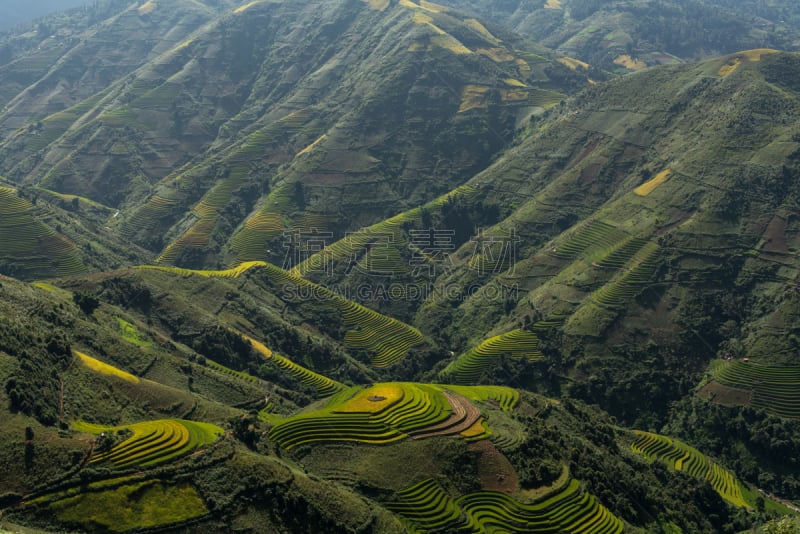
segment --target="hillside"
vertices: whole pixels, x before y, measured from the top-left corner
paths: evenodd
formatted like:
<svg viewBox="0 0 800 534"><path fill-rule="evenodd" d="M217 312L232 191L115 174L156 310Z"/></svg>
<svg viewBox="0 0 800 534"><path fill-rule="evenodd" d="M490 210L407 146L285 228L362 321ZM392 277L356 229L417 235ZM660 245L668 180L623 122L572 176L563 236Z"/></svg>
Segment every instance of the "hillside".
<svg viewBox="0 0 800 534"><path fill-rule="evenodd" d="M487 520L518 529L520 517L567 526L586 523L589 532L620 532L624 521L637 526L669 521L690 531L722 528L723 523L741 521L710 486L634 456L630 448L637 436L615 426L607 417L572 400L559 401L498 386L471 387L403 382L375 383L363 375L355 387L332 381L333 390L322 392L292 383L300 354L322 350L294 345L305 337L291 334L295 328L268 314L272 294L257 289L265 281L255 267L235 278L139 269L70 281L67 289L2 279L3 307L26 311L30 322L24 327L3 314L0 367L5 385L0 397L13 408L2 431L7 469L2 475L4 520L47 528L58 525L79 529L124 531L134 528L250 528L297 532L345 528L358 532L389 532L449 525L480 532ZM295 359L289 368L268 365L276 356L265 343ZM224 293L227 306L195 306ZM481 509L496 510L496 519L487 519ZM51 333L38 340L29 334L36 331ZM350 383L340 364L336 376ZM297 416L297 403L308 406ZM232 332L244 328L252 337ZM655 519L670 509L670 518ZM200 291L206 299L192 299Z"/></svg>
<svg viewBox="0 0 800 534"><path fill-rule="evenodd" d="M279 263L284 253L275 239L288 230L341 234L381 220L400 209L427 202L457 186L482 167L512 138L517 119L550 107L587 83L585 78L556 61L550 52L511 35L494 36L477 21L408 2L378 7L355 1L340 1L314 13L303 4L262 2L248 4L205 23L215 11L187 1L187 10L127 8L95 27L70 50L60 49L50 68L41 57L42 71L7 92L16 91L0 120L6 134L1 150L0 173L16 184L87 198L118 210L103 226L153 252L155 261L192 267L217 266L237 260L263 259L267 249L280 250L266 258ZM106 88L67 89L59 79L81 80L93 75L99 64L64 61L68 57L101 56L110 36L141 26L141 44L151 47L144 54L132 43L130 60L118 57ZM7 66L17 72L18 64L42 52L37 48ZM382 193L367 200L357 194L366 186ZM55 84L61 89L54 94L44 89ZM104 243L104 231L93 237Z"/></svg>
<svg viewBox="0 0 800 534"><path fill-rule="evenodd" d="M464 384L503 383L552 394L566 394L596 403L633 427L659 427L678 417L681 432L689 432L681 408L671 411L675 401L690 402L694 387L704 382L711 359L742 359L778 367L769 372L779 377L791 372L796 346L796 247L798 94L793 75L798 55L751 50L692 65L661 67L591 88L542 119L533 120L514 147L439 206L429 206L427 223L419 212L403 212L389 225L369 227L363 236L392 230L392 240L367 248L361 237L338 242L298 266L298 271L346 294L359 294L368 305L417 326L446 356L418 376ZM737 379L721 377L701 394L723 404L744 406L745 415L766 424L773 416L791 416L792 378L767 387L760 401L744 393L763 380L739 374ZM735 462L769 461L769 452L777 441L756 445L757 436L747 431L736 437L742 448L713 447ZM421 273L415 242L429 247L431 264ZM420 230L441 228L439 242L421 240ZM708 430L701 438L708 444L714 439ZM787 436L797 431L794 422L786 428ZM751 407L768 411L753 416ZM392 229L405 224L408 232Z"/></svg>
<svg viewBox="0 0 800 534"><path fill-rule="evenodd" d="M497 2L493 21L427 1L108 1L47 20L49 37L29 28L0 37L0 390L0 530L109 532L739 532L793 521L800 494L799 364L800 54L773 49L728 5L724 25L743 28L727 45L758 43L757 47L609 78L610 46L587 68L562 44L526 30L523 22L564 16L576 44L585 27L614 20L632 32L642 29L612 10L635 7L664 21L722 4L639 2L548 2L545 15L517 2ZM681 38L688 59L721 51L692 44L703 17ZM666 41L639 45L658 56ZM758 16L771 21L777 13L763 5ZM792 31L772 35L784 47Z"/></svg>
<svg viewBox="0 0 800 534"><path fill-rule="evenodd" d="M698 60L748 49L767 47L785 50L797 50L800 45L800 14L795 3L788 0L772 2L713 0L628 0L609 2L598 0L551 0L535 3L516 0L497 2L480 2L456 0L446 0L441 3L479 15L595 68L620 73L639 70L648 66Z"/></svg>

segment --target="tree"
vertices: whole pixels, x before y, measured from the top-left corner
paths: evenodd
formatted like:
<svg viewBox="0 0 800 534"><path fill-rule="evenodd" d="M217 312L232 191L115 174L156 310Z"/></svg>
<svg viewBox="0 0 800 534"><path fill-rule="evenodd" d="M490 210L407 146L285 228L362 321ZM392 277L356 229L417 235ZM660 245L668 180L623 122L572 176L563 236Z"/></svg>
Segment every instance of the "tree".
<svg viewBox="0 0 800 534"><path fill-rule="evenodd" d="M95 295L79 292L73 295L73 302L87 315L92 315L99 305L100 304L99 300Z"/></svg>

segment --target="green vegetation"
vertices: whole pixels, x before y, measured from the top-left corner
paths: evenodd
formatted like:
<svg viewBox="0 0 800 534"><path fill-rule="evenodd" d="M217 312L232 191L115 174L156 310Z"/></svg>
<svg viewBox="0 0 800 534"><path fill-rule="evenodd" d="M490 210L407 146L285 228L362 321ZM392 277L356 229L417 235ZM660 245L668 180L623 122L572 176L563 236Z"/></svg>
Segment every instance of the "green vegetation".
<svg viewBox="0 0 800 534"><path fill-rule="evenodd" d="M116 319L119 324L120 329L123 339L139 347L146 348L151 346L152 342L143 337L136 325L128 322L121 318L117 317Z"/></svg>
<svg viewBox="0 0 800 534"><path fill-rule="evenodd" d="M146 467L170 461L213 443L224 431L213 424L182 420L157 420L116 427L107 427L81 422L73 423L73 427L79 431L99 435L103 438L108 434L130 432L131 436L116 444L107 450L103 450L103 439L98 445L90 460L90 464L109 462L119 469L132 466Z"/></svg>
<svg viewBox="0 0 800 534"><path fill-rule="evenodd" d="M532 504L523 504L502 493L485 491L469 493L454 500L432 479L427 479L398 493L399 501L386 504L389 509L400 514L412 524L413 528L425 531L446 527L469 532L554 532L619 533L623 531L623 523L582 489L580 483L574 479L560 489Z"/></svg>
<svg viewBox="0 0 800 534"><path fill-rule="evenodd" d="M39 220L36 216L34 205L20 197L15 189L0 186L0 272L25 278L74 275L85 271L85 267L74 243Z"/></svg>
<svg viewBox="0 0 800 534"><path fill-rule="evenodd" d="M533 332L521 330L513 330L506 333L486 339L473 349L461 355L443 370L440 375L443 380L461 384L468 383L477 383L483 373L493 366L502 355L509 355L514 358L523 358L533 361L540 360L545 356L537 349L539 340Z"/></svg>
<svg viewBox="0 0 800 534"><path fill-rule="evenodd" d="M294 269L290 271L284 271L274 266L267 264L264 269L268 276L275 282L294 285L297 295L307 294L313 297L312 303L321 302L332 307L341 315L343 325L348 329L344 334L343 340L348 348L366 351L371 354L371 365L380 368L387 367L402 359L411 348L422 343L424 339L419 330L393 318L378 313L360 304L344 298L322 286L301 278Z"/></svg>
<svg viewBox="0 0 800 534"><path fill-rule="evenodd" d="M766 365L756 362L736 360L715 360L711 366L711 375L715 380L724 385L744 390L752 394L749 404L754 407L781 417L796 418L800 417L798 409L798 400L800 400L800 367L790 366Z"/></svg>
<svg viewBox="0 0 800 534"><path fill-rule="evenodd" d="M476 195L477 191L472 185L462 185L422 206L400 213L380 222L352 233L344 239L335 242L293 267L292 271L303 276L318 269L320 265L327 265L331 262L350 260L366 249L378 237L391 236L390 242L392 247L402 246L407 244L400 234L402 226L423 222L424 214L461 199L470 199ZM376 265L376 270L387 272L394 270L406 270L404 265L391 262L387 265Z"/></svg>
<svg viewBox="0 0 800 534"><path fill-rule="evenodd" d="M497 387L477 387L473 388L443 385L438 386L415 383L384 383L365 388L350 388L332 397L324 408L290 417L276 422L269 436L283 447L289 449L302 444L331 441L347 441L382 445L404 439L410 435L425 436L458 434L467 439L481 439L487 436L476 411L468 415L469 406L453 406L451 397L444 393L448 390L476 400L494 400L502 405L504 409L510 409L519 395L513 389ZM455 427L456 431L444 431Z"/></svg>
<svg viewBox="0 0 800 534"><path fill-rule="evenodd" d="M144 482L122 485L114 489L102 491L94 491L56 501L49 506L60 521L95 528L99 526L113 532L123 532L138 528L162 527L182 523L206 515L208 511L201 497L190 484L170 484L157 480L150 480Z"/></svg>
<svg viewBox="0 0 800 534"><path fill-rule="evenodd" d="M746 507L752 504L745 501L743 494L743 487L733 474L688 445L668 437L643 431L633 431L638 437L632 445L632 450L650 459L660 460L678 471L684 471L693 476L706 479L719 494L728 501L736 506Z"/></svg>
<svg viewBox="0 0 800 534"><path fill-rule="evenodd" d="M293 362L289 359L281 355L274 352L261 343L250 337L243 334L239 334L251 343L254 349L266 359L275 363L275 365L289 374L305 386L314 389L317 393L317 397L324 397L332 395L346 388L343 384L308 369Z"/></svg>
<svg viewBox="0 0 800 534"><path fill-rule="evenodd" d="M350 328L344 333L344 342L350 348L367 351L373 354L371 361L375 367L386 367L403 358L410 348L423 342L422 334L418 330L392 318L377 313L353 301L344 298L322 286L306 280L291 271L286 271L265 262L252 261L243 263L234 268L223 271L194 270L172 267L150 266L139 266L138 269L154 269L184 276L196 275L206 277L237 278L251 269L260 268L275 282L295 285L298 293L306 292L316 300L329 304L342 315L343 326Z"/></svg>

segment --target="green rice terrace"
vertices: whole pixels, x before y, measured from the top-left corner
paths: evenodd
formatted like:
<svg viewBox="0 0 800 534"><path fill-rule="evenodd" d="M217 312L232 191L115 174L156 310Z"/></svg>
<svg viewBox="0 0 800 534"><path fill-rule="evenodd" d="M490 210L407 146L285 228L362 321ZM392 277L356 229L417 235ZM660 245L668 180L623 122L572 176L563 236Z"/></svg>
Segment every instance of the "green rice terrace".
<svg viewBox="0 0 800 534"><path fill-rule="evenodd" d="M633 451L649 459L661 461L677 471L684 471L690 475L708 480L712 487L726 500L734 505L745 507L753 505L744 498L745 493L750 498L752 493L743 486L730 471L721 466L695 449L679 441L665 436L637 430L633 433L638 436L636 440L631 446Z"/></svg>
<svg viewBox="0 0 800 534"><path fill-rule="evenodd" d="M516 329L487 339L474 348L458 357L442 371L440 376L444 380L459 384L477 383L481 377L482 373L496 364L496 360L503 355L508 355L514 358L524 358L534 362L543 359L543 355L537 348L539 340L533 332Z"/></svg>
<svg viewBox="0 0 800 534"><path fill-rule="evenodd" d="M618 533L623 531L623 523L585 491L575 478L560 488L532 503L522 503L502 493L485 491L469 493L454 500L434 479L427 479L398 493L399 501L387 503L389 509L401 515L409 524L412 531L417 532L435 531L444 528L456 529L461 532L502 532L551 533L563 532L590 533Z"/></svg>
<svg viewBox="0 0 800 534"><path fill-rule="evenodd" d="M252 269L257 268L276 284L284 284L284 291L287 284L294 288L294 294L306 299L313 304L320 302L336 311L341 317L342 325L347 329L343 337L344 344L352 349L363 350L371 354L371 364L377 368L388 367L404 357L411 348L422 343L424 339L419 330L398 320L378 313L354 301L347 299L320 285L302 278L293 271L287 271L266 262L253 261L241 263L236 267L223 271L193 270L174 267L148 266L139 266L138 269L154 269L184 276L197 276L213 278L237 278Z"/></svg>
<svg viewBox="0 0 800 534"><path fill-rule="evenodd" d="M714 392L712 400L723 404L730 403L744 403L777 416L795 419L800 417L800 367L775 365L738 360L714 360L710 368L711 377L718 383L735 391L725 390Z"/></svg>
<svg viewBox="0 0 800 534"><path fill-rule="evenodd" d="M381 445L405 439L438 436L460 436L467 440L483 439L489 436L489 431L469 432L472 427L481 427L481 413L465 398L494 403L506 410L512 410L517 401L519 394L511 388L491 387L462 387L451 391L449 386L406 383L385 383L366 388L360 387L349 388L333 396L321 410L301 414L285 419L276 420L269 437L285 448L290 449L299 445L317 442L345 441Z"/></svg>
<svg viewBox="0 0 800 534"><path fill-rule="evenodd" d="M33 205L18 195L16 190L8 187L0 186L0 262L12 262L20 272L15 272L17 276L30 277L67 276L85 272L85 267L74 243L38 219Z"/></svg>
<svg viewBox="0 0 800 534"><path fill-rule="evenodd" d="M275 363L275 365L296 379L302 384L315 390L318 397L327 397L347 387L343 384L304 367L279 354L275 353L260 342L244 334L238 333L245 339L250 342L254 349L266 359Z"/></svg>
<svg viewBox="0 0 800 534"><path fill-rule="evenodd" d="M75 430L96 435L132 434L127 438L106 450L95 450L89 458L89 464L96 464L108 463L119 469L130 467L147 467L174 460L213 443L225 431L215 425L206 423L182 420L158 420L117 427L108 427L78 421L72 424Z"/></svg>

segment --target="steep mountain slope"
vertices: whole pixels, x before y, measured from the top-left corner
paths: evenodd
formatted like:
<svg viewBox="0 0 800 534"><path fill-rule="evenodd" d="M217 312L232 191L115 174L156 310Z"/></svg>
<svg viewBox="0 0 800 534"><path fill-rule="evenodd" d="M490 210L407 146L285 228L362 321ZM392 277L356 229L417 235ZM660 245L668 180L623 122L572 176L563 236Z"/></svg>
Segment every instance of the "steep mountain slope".
<svg viewBox="0 0 800 534"><path fill-rule="evenodd" d="M687 60L696 60L746 49L766 47L797 51L800 40L797 5L790 1L769 2L730 2L719 0L672 1L668 0L629 0L610 2L599 0L571 0L479 2L456 0L445 0L443 4L468 11L513 29L520 34L597 68L622 73L654 65Z"/></svg>
<svg viewBox="0 0 800 534"><path fill-rule="evenodd" d="M420 211L400 213L393 224L371 227L360 237L335 244L298 266L298 271L346 294L356 294L368 305L418 326L430 341L452 357L442 359L428 379L468 384L499 383L564 393L594 402L630 424L649 427L670 420L670 403L690 396L713 358L739 358L779 367L735 375L714 371L717 381L702 393L725 404L751 406L789 417L796 388L793 378L797 337L797 287L798 119L797 55L756 49L692 65L661 67L593 87L544 118L532 120L521 140L495 163L443 202ZM750 433L735 454L746 454L749 462L770 460ZM390 233L391 240L366 239L377 230ZM762 412L754 418L763 422L772 417Z"/></svg>
<svg viewBox="0 0 800 534"><path fill-rule="evenodd" d="M798 63L798 55L751 51L687 67L667 67L627 77L586 93L556 117L546 122L503 160L474 180L485 184L487 198L497 194L498 202L517 204L512 214L487 234L506 235L514 229L520 239L517 264L500 279L525 291L514 311L496 325L517 324L524 315L564 320L561 355L594 355L577 367L599 383L590 396L600 395L620 406L631 406L630 399L620 398L615 386L594 374L601 370L588 362L594 359L608 374L615 359L631 372L631 358L676 354L688 373L697 372L716 353L737 356L772 357L793 351L792 321L779 311L791 306L797 274L793 214L797 208L796 139L798 123L798 92L791 73ZM487 320L486 306L479 300L461 305L465 318L454 323L454 332L474 332L474 320ZM446 283L468 284L479 278L469 268L469 249L458 251L462 266ZM670 370L669 375L678 392L685 377ZM760 326L771 317L776 329L769 332ZM504 310L495 304L495 313L502 318ZM511 169L528 169L523 177ZM615 353L615 346L625 347L626 353Z"/></svg>
<svg viewBox="0 0 800 534"><path fill-rule="evenodd" d="M61 123L69 124L88 111L87 107L97 104L95 100L84 101L181 42L232 2L216 2L178 1L169 9L158 9L155 3L133 3L122 0L108 0L45 19L38 29L22 33L12 33L2 40L0 98L3 108L0 117L0 131L4 137L25 125L34 123L56 112L82 102L83 106L72 109L76 116L59 116ZM39 142L54 139L52 132Z"/></svg>
<svg viewBox="0 0 800 534"><path fill-rule="evenodd" d="M15 109L37 109L35 96L66 74L80 80L94 71L62 60L13 100L0 122L18 130L6 137L0 152L7 155L0 171L11 181L92 199L121 210L107 225L123 236L155 252L159 262L198 266L264 258L272 240L286 227L342 233L389 216L397 207L411 207L434 198L465 181L511 138L517 118L553 105L584 84L586 79L547 57L550 53L506 33L496 37L477 21L409 2L374 6L354 0L334 4L254 2L232 10L187 36L214 12L209 8L146 10L132 6L110 20L94 27L83 48L98 46L123 25L159 29L166 34L146 63L127 72L110 73L114 82L72 105L47 97L49 110L36 116L18 114ZM382 193L367 200L359 194L366 186ZM83 57L77 48L71 56Z"/></svg>

